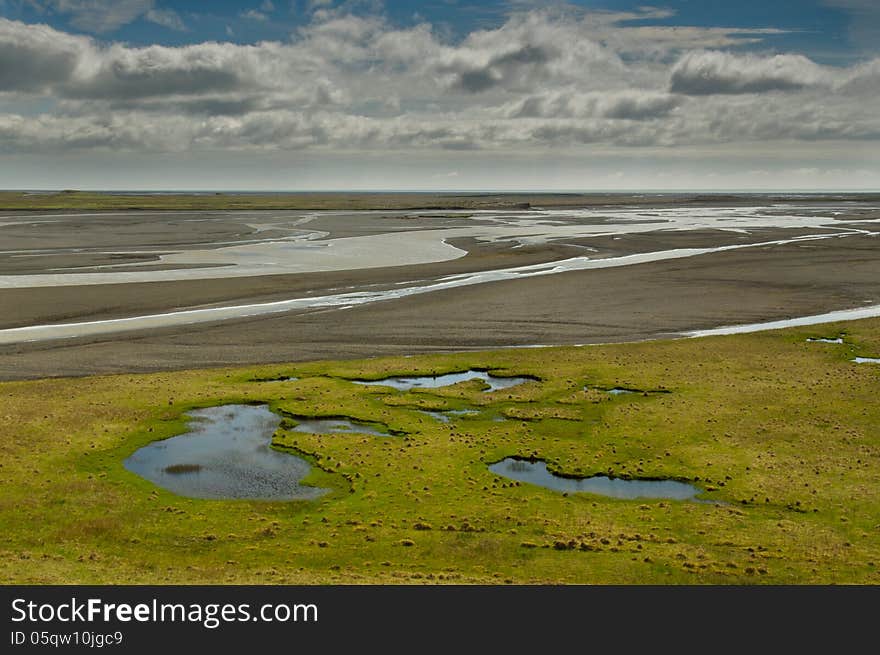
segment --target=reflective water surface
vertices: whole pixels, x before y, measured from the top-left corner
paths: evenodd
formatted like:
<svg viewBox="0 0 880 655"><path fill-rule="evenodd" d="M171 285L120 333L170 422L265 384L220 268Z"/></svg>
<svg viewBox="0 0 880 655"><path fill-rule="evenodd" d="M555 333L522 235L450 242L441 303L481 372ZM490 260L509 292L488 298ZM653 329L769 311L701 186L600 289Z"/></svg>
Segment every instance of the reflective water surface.
<svg viewBox="0 0 880 655"><path fill-rule="evenodd" d="M374 381L356 380L357 384L372 386L388 386L402 391L406 391L416 388L439 388L453 385L462 382L475 379L480 379L489 385L486 393L512 387L532 380L532 378L524 377L503 377L495 376L486 371L472 369L467 371L452 373L436 376L408 376L392 377Z"/></svg>
<svg viewBox="0 0 880 655"><path fill-rule="evenodd" d="M465 416L472 416L480 414L477 410L445 410L439 411L425 410L421 410L423 414L425 414L438 421L444 423L448 423L456 417Z"/></svg>
<svg viewBox="0 0 880 655"><path fill-rule="evenodd" d="M190 411L186 414L193 419L189 424L190 431L185 434L154 442L136 451L123 463L127 469L178 495L206 499L303 500L318 498L329 490L301 484L301 480L311 471L311 465L300 457L270 449L272 435L282 420L264 405L227 405Z"/></svg>
<svg viewBox="0 0 880 655"><path fill-rule="evenodd" d="M547 470L547 464L541 460L531 461L510 457L489 466L490 471L503 477L563 492L584 492L622 499L651 498L682 500L692 499L703 490L688 484L671 480L628 480L603 476L594 476L586 478L571 478L559 476Z"/></svg>

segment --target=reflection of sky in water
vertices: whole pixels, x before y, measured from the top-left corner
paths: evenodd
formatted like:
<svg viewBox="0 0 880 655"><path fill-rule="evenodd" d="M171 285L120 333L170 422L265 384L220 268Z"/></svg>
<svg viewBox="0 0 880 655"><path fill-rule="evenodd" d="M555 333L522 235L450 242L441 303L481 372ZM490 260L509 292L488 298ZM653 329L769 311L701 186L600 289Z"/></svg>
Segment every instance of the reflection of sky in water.
<svg viewBox="0 0 880 655"><path fill-rule="evenodd" d="M861 363L880 364L880 358L856 357L852 360L856 363Z"/></svg>
<svg viewBox="0 0 880 655"><path fill-rule="evenodd" d="M422 410L422 413L427 415L436 420L443 423L449 423L452 418L459 416L479 415L479 412L475 410L452 410L438 411Z"/></svg>
<svg viewBox="0 0 880 655"><path fill-rule="evenodd" d="M768 322L736 325L686 332L684 336L695 337L748 333L793 327L797 327L851 320L876 317L880 316L880 305L871 305L855 309L841 310L820 314Z"/></svg>
<svg viewBox="0 0 880 655"><path fill-rule="evenodd" d="M503 477L563 492L586 492L621 499L654 498L685 500L694 498L701 490L689 484L670 480L653 481L639 480L626 480L601 476L578 479L560 477L548 471L546 463L542 461L534 462L512 458L508 458L489 466L490 471Z"/></svg>
<svg viewBox="0 0 880 655"><path fill-rule="evenodd" d="M193 418L189 425L190 431L185 434L152 443L138 450L123 463L127 469L176 494L193 498L277 500L315 499L328 490L299 484L312 468L304 459L269 448L273 434L281 420L265 406L228 405L190 411L187 415Z"/></svg>
<svg viewBox="0 0 880 655"><path fill-rule="evenodd" d="M333 238L332 233L300 227L325 216L342 215L375 217L376 212L315 212L305 216L281 217L273 224L256 224L257 232L232 243L214 243L209 247L169 246L159 261L171 270L136 270L140 266L154 267L155 261L100 265L101 272L58 272L0 277L0 287L20 287L94 284L236 277L244 276L360 269L444 261L464 256L467 252L449 244L454 239L472 238L485 242L512 242L521 245L540 245L552 242L591 237L645 233L661 229L668 231L717 230L745 234L758 229L781 228L815 230L814 236L828 235L828 228L854 234L865 231L847 227L813 207L793 205L785 208L786 213L767 207L661 207L646 211L643 207L535 209L520 211L461 211L461 220L454 218L455 211L445 212L442 225L414 222L406 229L388 228L385 233ZM384 211L380 216L391 218L411 215L406 211ZM119 266L135 270L116 271ZM870 227L862 220L859 225Z"/></svg>
<svg viewBox="0 0 880 655"><path fill-rule="evenodd" d="M815 230L811 233L767 241L664 250L597 259L581 256L553 262L447 276L431 281L421 281L384 290L367 290L233 306L203 308L109 320L15 328L0 330L0 344L160 328L315 308L342 308L492 282L692 257L747 248L804 243L816 240L867 234L874 221L860 221L858 228L835 221L810 207L786 207L787 214L777 214L769 207L656 208L649 222L634 209L569 209L514 212L470 212L482 220L462 219L464 223L435 229L420 229L306 242L302 235L227 247L177 252L163 256L163 263L172 266L217 265L213 267L94 273L57 273L0 276L0 289L79 284L138 282L157 280L218 278L314 271L347 270L443 261L463 256L466 252L450 245L449 240L468 237L491 242L545 243L560 239L650 232L658 229L680 231L716 229L738 232L774 227ZM688 333L689 337L750 331L880 316L880 304L876 306L770 323L727 327ZM327 245L305 251L298 248L304 245ZM296 245L296 254L283 252ZM391 217L396 212L382 212Z"/></svg>
<svg viewBox="0 0 880 655"><path fill-rule="evenodd" d="M449 386L469 380L478 379L486 382L489 386L488 392L509 388L531 380L531 378L517 377L500 377L494 376L485 371L469 370L464 372L452 373L436 376L410 376L392 377L374 381L354 381L358 384L372 386L385 386L394 388L398 390L405 391L417 388L439 388Z"/></svg>

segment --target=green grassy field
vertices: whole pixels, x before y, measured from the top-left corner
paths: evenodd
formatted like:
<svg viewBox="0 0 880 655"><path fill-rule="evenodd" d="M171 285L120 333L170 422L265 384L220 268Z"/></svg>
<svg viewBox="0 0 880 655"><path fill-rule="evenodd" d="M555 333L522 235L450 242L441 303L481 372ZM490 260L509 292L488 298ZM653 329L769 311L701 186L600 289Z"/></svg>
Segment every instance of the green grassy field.
<svg viewBox="0 0 880 655"><path fill-rule="evenodd" d="M880 321L869 320L828 326L724 337L575 348L528 349L475 353L6 383L0 384L2 451L0 514L0 579L5 583L737 583L880 583L880 365L851 363L853 355L880 356ZM305 455L316 465L308 481L333 491L315 502L206 501L177 497L126 471L121 461L144 444L186 431L184 412L195 407L262 400L277 411L310 416L342 415L382 423L405 436L314 435L278 429L274 444ZM710 503L652 500L623 501L585 494L564 494L499 478L486 465L513 455L545 458L552 470L570 475L684 479L704 489ZM540 379L488 394L479 380L441 389L404 392L352 383L349 379L461 371L474 366ZM475 408L481 413L440 423L418 409ZM616 386L670 392L609 396L602 389ZM845 331L845 345L806 342L807 336L834 336ZM255 382L289 374L299 381Z"/></svg>

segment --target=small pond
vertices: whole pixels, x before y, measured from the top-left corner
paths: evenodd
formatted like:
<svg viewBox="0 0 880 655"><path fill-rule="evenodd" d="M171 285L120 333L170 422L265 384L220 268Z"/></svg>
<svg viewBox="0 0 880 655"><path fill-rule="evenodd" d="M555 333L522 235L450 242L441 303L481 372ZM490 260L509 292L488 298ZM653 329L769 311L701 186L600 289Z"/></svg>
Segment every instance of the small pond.
<svg viewBox="0 0 880 655"><path fill-rule="evenodd" d="M376 425L352 419L344 418L302 418L296 417L297 425L292 430L298 432L316 434L365 434L384 437L395 436L392 432L382 431Z"/></svg>
<svg viewBox="0 0 880 655"><path fill-rule="evenodd" d="M311 471L310 463L299 457L271 449L272 435L282 420L264 405L227 405L190 411L185 415L191 418L188 433L152 443L138 450L124 461L125 468L178 495L206 499L299 500L312 500L324 494L329 490L301 484L301 480Z"/></svg>
<svg viewBox="0 0 880 655"><path fill-rule="evenodd" d="M479 414L479 411L475 410L464 410L444 410L440 411L424 410L420 410L421 412L442 423L448 423L456 417L467 416L474 416Z"/></svg>
<svg viewBox="0 0 880 655"><path fill-rule="evenodd" d="M664 389L644 390L640 389L621 387L606 388L592 385L587 385L582 388L586 391L599 391L613 396L633 394L644 395L668 394L671 391Z"/></svg>
<svg viewBox="0 0 880 655"><path fill-rule="evenodd" d="M436 376L411 376L391 377L374 381L354 380L357 384L373 386L386 386L403 391L408 391L415 388L439 388L453 385L462 382L475 379L481 379L490 386L485 392L491 392L512 387L535 379L528 377L501 377L492 375L486 371L472 369L467 371L452 373Z"/></svg>
<svg viewBox="0 0 880 655"><path fill-rule="evenodd" d="M808 338L806 342L839 344L843 344L844 342L842 337L838 337L836 338Z"/></svg>
<svg viewBox="0 0 880 655"><path fill-rule="evenodd" d="M548 471L546 463L540 460L533 461L510 457L489 466L490 471L502 477L528 483L563 492L584 492L622 499L653 498L660 499L683 500L694 499L702 490L689 484L671 480L630 480L600 476L594 476L586 478L572 478L560 476Z"/></svg>
<svg viewBox="0 0 880 655"><path fill-rule="evenodd" d="M855 357L852 361L856 363L861 363L880 364L880 358L860 357Z"/></svg>

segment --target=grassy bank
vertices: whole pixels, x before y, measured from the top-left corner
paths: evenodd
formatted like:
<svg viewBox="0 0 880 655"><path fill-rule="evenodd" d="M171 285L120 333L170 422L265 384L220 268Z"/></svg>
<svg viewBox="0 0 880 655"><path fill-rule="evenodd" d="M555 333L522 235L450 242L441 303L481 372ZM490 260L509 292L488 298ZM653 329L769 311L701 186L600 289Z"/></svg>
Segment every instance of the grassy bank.
<svg viewBox="0 0 880 655"><path fill-rule="evenodd" d="M777 583L880 582L880 365L851 363L852 355L880 356L880 321L870 320L830 326L725 337L579 348L536 349L140 375L0 383L0 428L2 453L0 515L0 580L5 583L269 583L402 582ZM405 436L312 435L280 428L274 443L307 455L315 465L309 482L333 491L315 502L202 501L175 496L124 470L122 460L148 442L185 431L184 411L199 406L259 400L291 415L343 416L379 422ZM624 501L583 494L563 494L498 478L486 465L512 455L545 459L552 470L568 475L682 479L705 489L704 503L651 500ZM524 374L539 380L488 394L477 380L441 389L404 392L353 384L349 379L460 371L471 367L492 368L505 375ZM464 408L481 412L442 423L418 411ZM808 336L834 336L846 331L845 344L807 343ZM602 390L617 386L664 393L610 395ZM287 382L254 382L290 374L301 379Z"/></svg>

